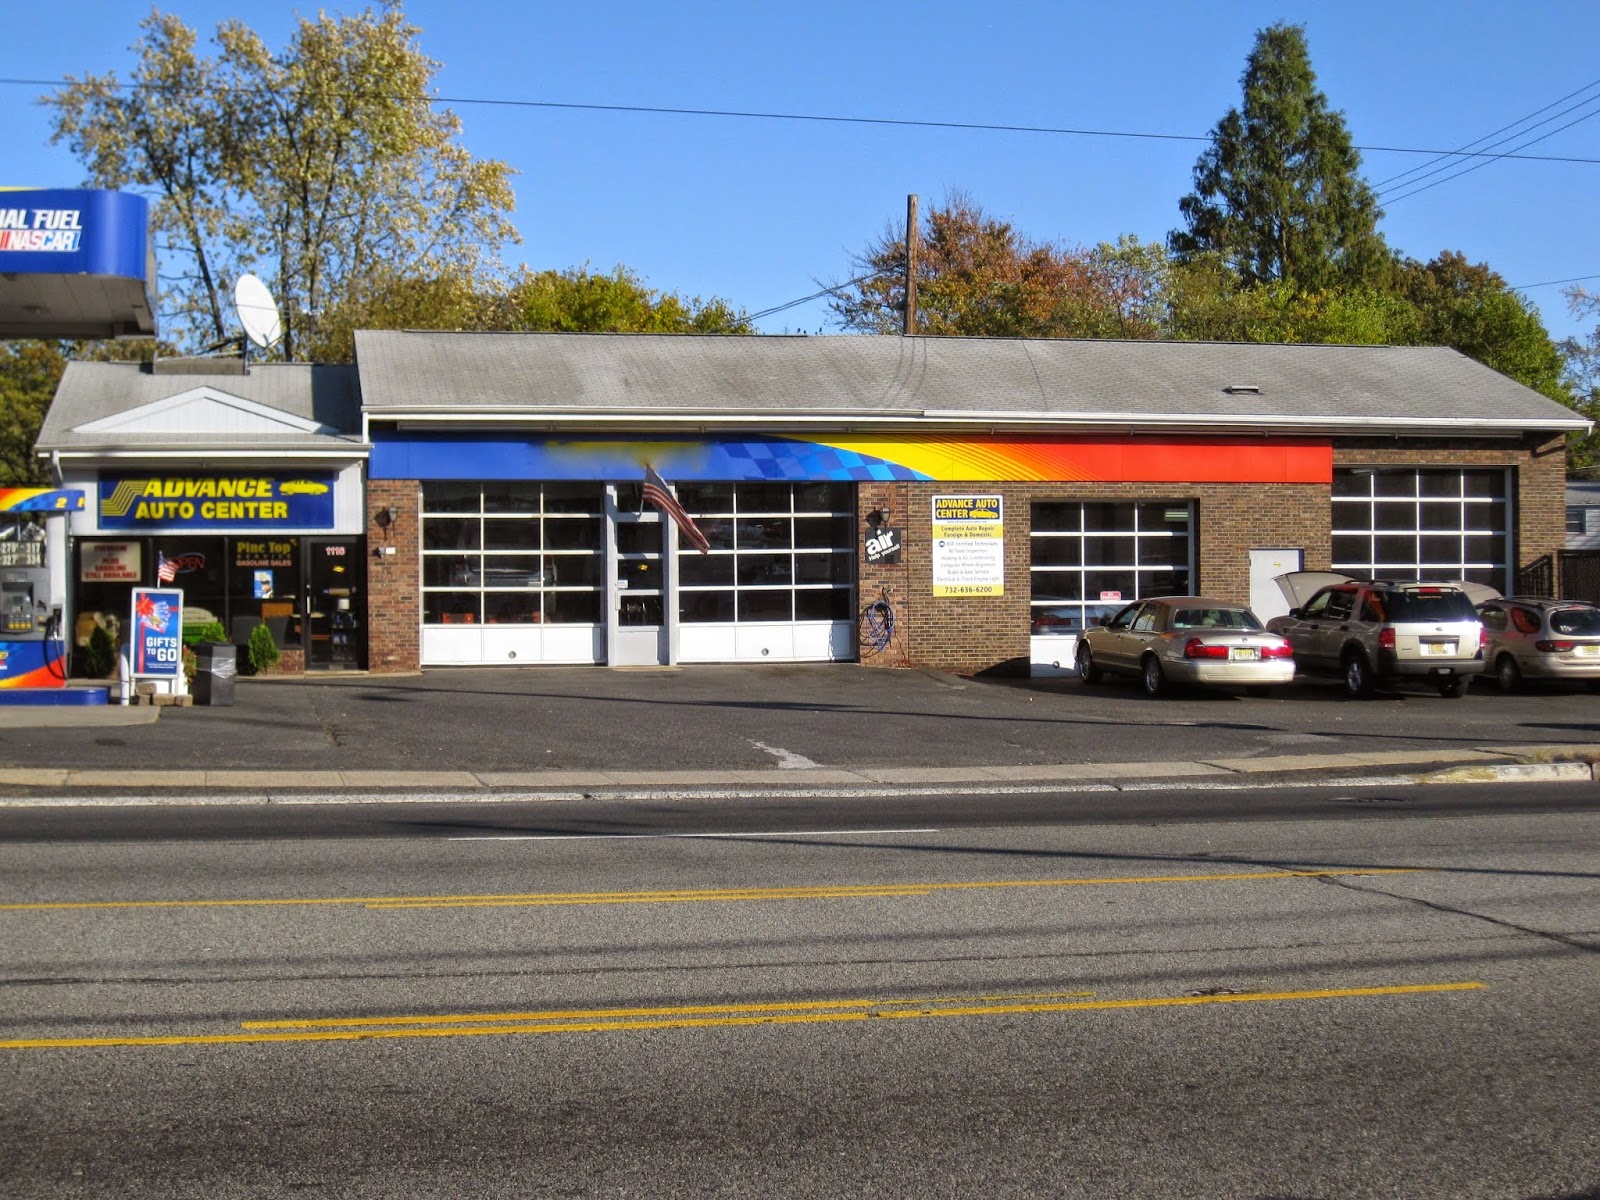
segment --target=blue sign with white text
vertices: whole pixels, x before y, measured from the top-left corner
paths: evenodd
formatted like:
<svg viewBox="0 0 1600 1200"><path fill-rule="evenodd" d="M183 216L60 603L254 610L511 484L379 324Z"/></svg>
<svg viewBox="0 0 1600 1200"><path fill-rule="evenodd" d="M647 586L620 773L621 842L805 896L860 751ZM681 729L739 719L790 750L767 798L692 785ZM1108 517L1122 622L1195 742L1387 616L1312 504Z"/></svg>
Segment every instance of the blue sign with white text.
<svg viewBox="0 0 1600 1200"><path fill-rule="evenodd" d="M50 189L46 190L0 189L0 274L117 276L148 281L148 202L144 197L116 191Z"/></svg>
<svg viewBox="0 0 1600 1200"><path fill-rule="evenodd" d="M132 595L132 637L130 645L133 677L176 678L181 669L182 657L181 641L183 594L182 589L158 589L134 588Z"/></svg>
<svg viewBox="0 0 1600 1200"><path fill-rule="evenodd" d="M287 474L241 471L233 473L181 474L102 475L98 483L98 521L102 530L177 529L257 530L262 529L331 529L335 522L335 478L325 471Z"/></svg>

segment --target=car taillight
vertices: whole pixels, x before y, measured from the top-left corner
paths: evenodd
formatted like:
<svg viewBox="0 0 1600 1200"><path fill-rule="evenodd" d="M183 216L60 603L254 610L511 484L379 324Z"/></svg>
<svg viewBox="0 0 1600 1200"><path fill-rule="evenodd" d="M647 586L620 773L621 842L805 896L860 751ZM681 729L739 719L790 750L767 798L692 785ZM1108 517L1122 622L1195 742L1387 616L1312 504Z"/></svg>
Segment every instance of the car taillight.
<svg viewBox="0 0 1600 1200"><path fill-rule="evenodd" d="M1535 643L1535 648L1541 652L1550 653L1561 653L1573 651L1577 643L1573 641L1540 640Z"/></svg>
<svg viewBox="0 0 1600 1200"><path fill-rule="evenodd" d="M1480 652L1486 649L1488 644L1487 628L1480 626L1479 649Z"/></svg>
<svg viewBox="0 0 1600 1200"><path fill-rule="evenodd" d="M1396 646L1396 636L1395 631L1391 628L1380 629L1378 642L1381 649L1393 651Z"/></svg>
<svg viewBox="0 0 1600 1200"><path fill-rule="evenodd" d="M1216 645L1208 644L1198 637L1193 637L1185 643L1183 654L1185 658L1227 658L1229 653L1228 647L1224 645Z"/></svg>
<svg viewBox="0 0 1600 1200"><path fill-rule="evenodd" d="M1292 649L1288 643L1263 646L1260 653L1263 659L1283 659L1292 657Z"/></svg>

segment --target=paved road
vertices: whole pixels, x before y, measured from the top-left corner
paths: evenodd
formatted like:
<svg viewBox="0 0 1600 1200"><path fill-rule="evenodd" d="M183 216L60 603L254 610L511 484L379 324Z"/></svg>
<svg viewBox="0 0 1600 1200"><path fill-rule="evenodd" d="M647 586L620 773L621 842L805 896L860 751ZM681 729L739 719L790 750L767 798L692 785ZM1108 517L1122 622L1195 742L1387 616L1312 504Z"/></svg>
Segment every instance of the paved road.
<svg viewBox="0 0 1600 1200"><path fill-rule="evenodd" d="M1255 800L1230 813L1195 814L1177 796L1136 824L1072 806L996 815L989 797L884 813L884 825L815 801L741 832L725 806L596 806L574 836L473 826L484 808L459 809L456 822L366 836L334 810L304 809L294 838L260 829L123 841L104 829L9 841L0 817L0 1061L6 1071L0 1165L9 1196L528 1196L1237 1196L1580 1197L1600 1188L1600 814L1573 791L1479 787L1454 811L1443 789L1430 789L1425 816L1383 791L1352 795L1345 811Z"/></svg>

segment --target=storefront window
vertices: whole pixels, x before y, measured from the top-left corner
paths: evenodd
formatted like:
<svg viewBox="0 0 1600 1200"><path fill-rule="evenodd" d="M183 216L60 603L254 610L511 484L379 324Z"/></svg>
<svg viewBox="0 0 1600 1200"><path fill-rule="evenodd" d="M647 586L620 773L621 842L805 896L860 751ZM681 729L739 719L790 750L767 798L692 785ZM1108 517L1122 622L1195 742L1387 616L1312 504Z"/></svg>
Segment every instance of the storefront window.
<svg viewBox="0 0 1600 1200"><path fill-rule="evenodd" d="M228 639L237 644L247 644L256 625L266 624L279 648L301 644L301 632L295 616L302 593L302 567L299 538L252 537L231 539L228 584Z"/></svg>

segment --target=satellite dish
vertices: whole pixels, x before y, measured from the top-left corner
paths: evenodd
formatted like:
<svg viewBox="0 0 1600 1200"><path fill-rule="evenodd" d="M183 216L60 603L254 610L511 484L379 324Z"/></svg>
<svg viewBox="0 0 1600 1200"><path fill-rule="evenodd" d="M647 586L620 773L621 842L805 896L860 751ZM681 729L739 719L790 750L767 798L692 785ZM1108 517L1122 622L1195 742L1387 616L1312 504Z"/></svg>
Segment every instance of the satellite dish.
<svg viewBox="0 0 1600 1200"><path fill-rule="evenodd" d="M237 280L234 296L237 314L250 341L262 349L269 349L281 339L283 332L281 317L276 302L266 285L254 274L245 274Z"/></svg>

